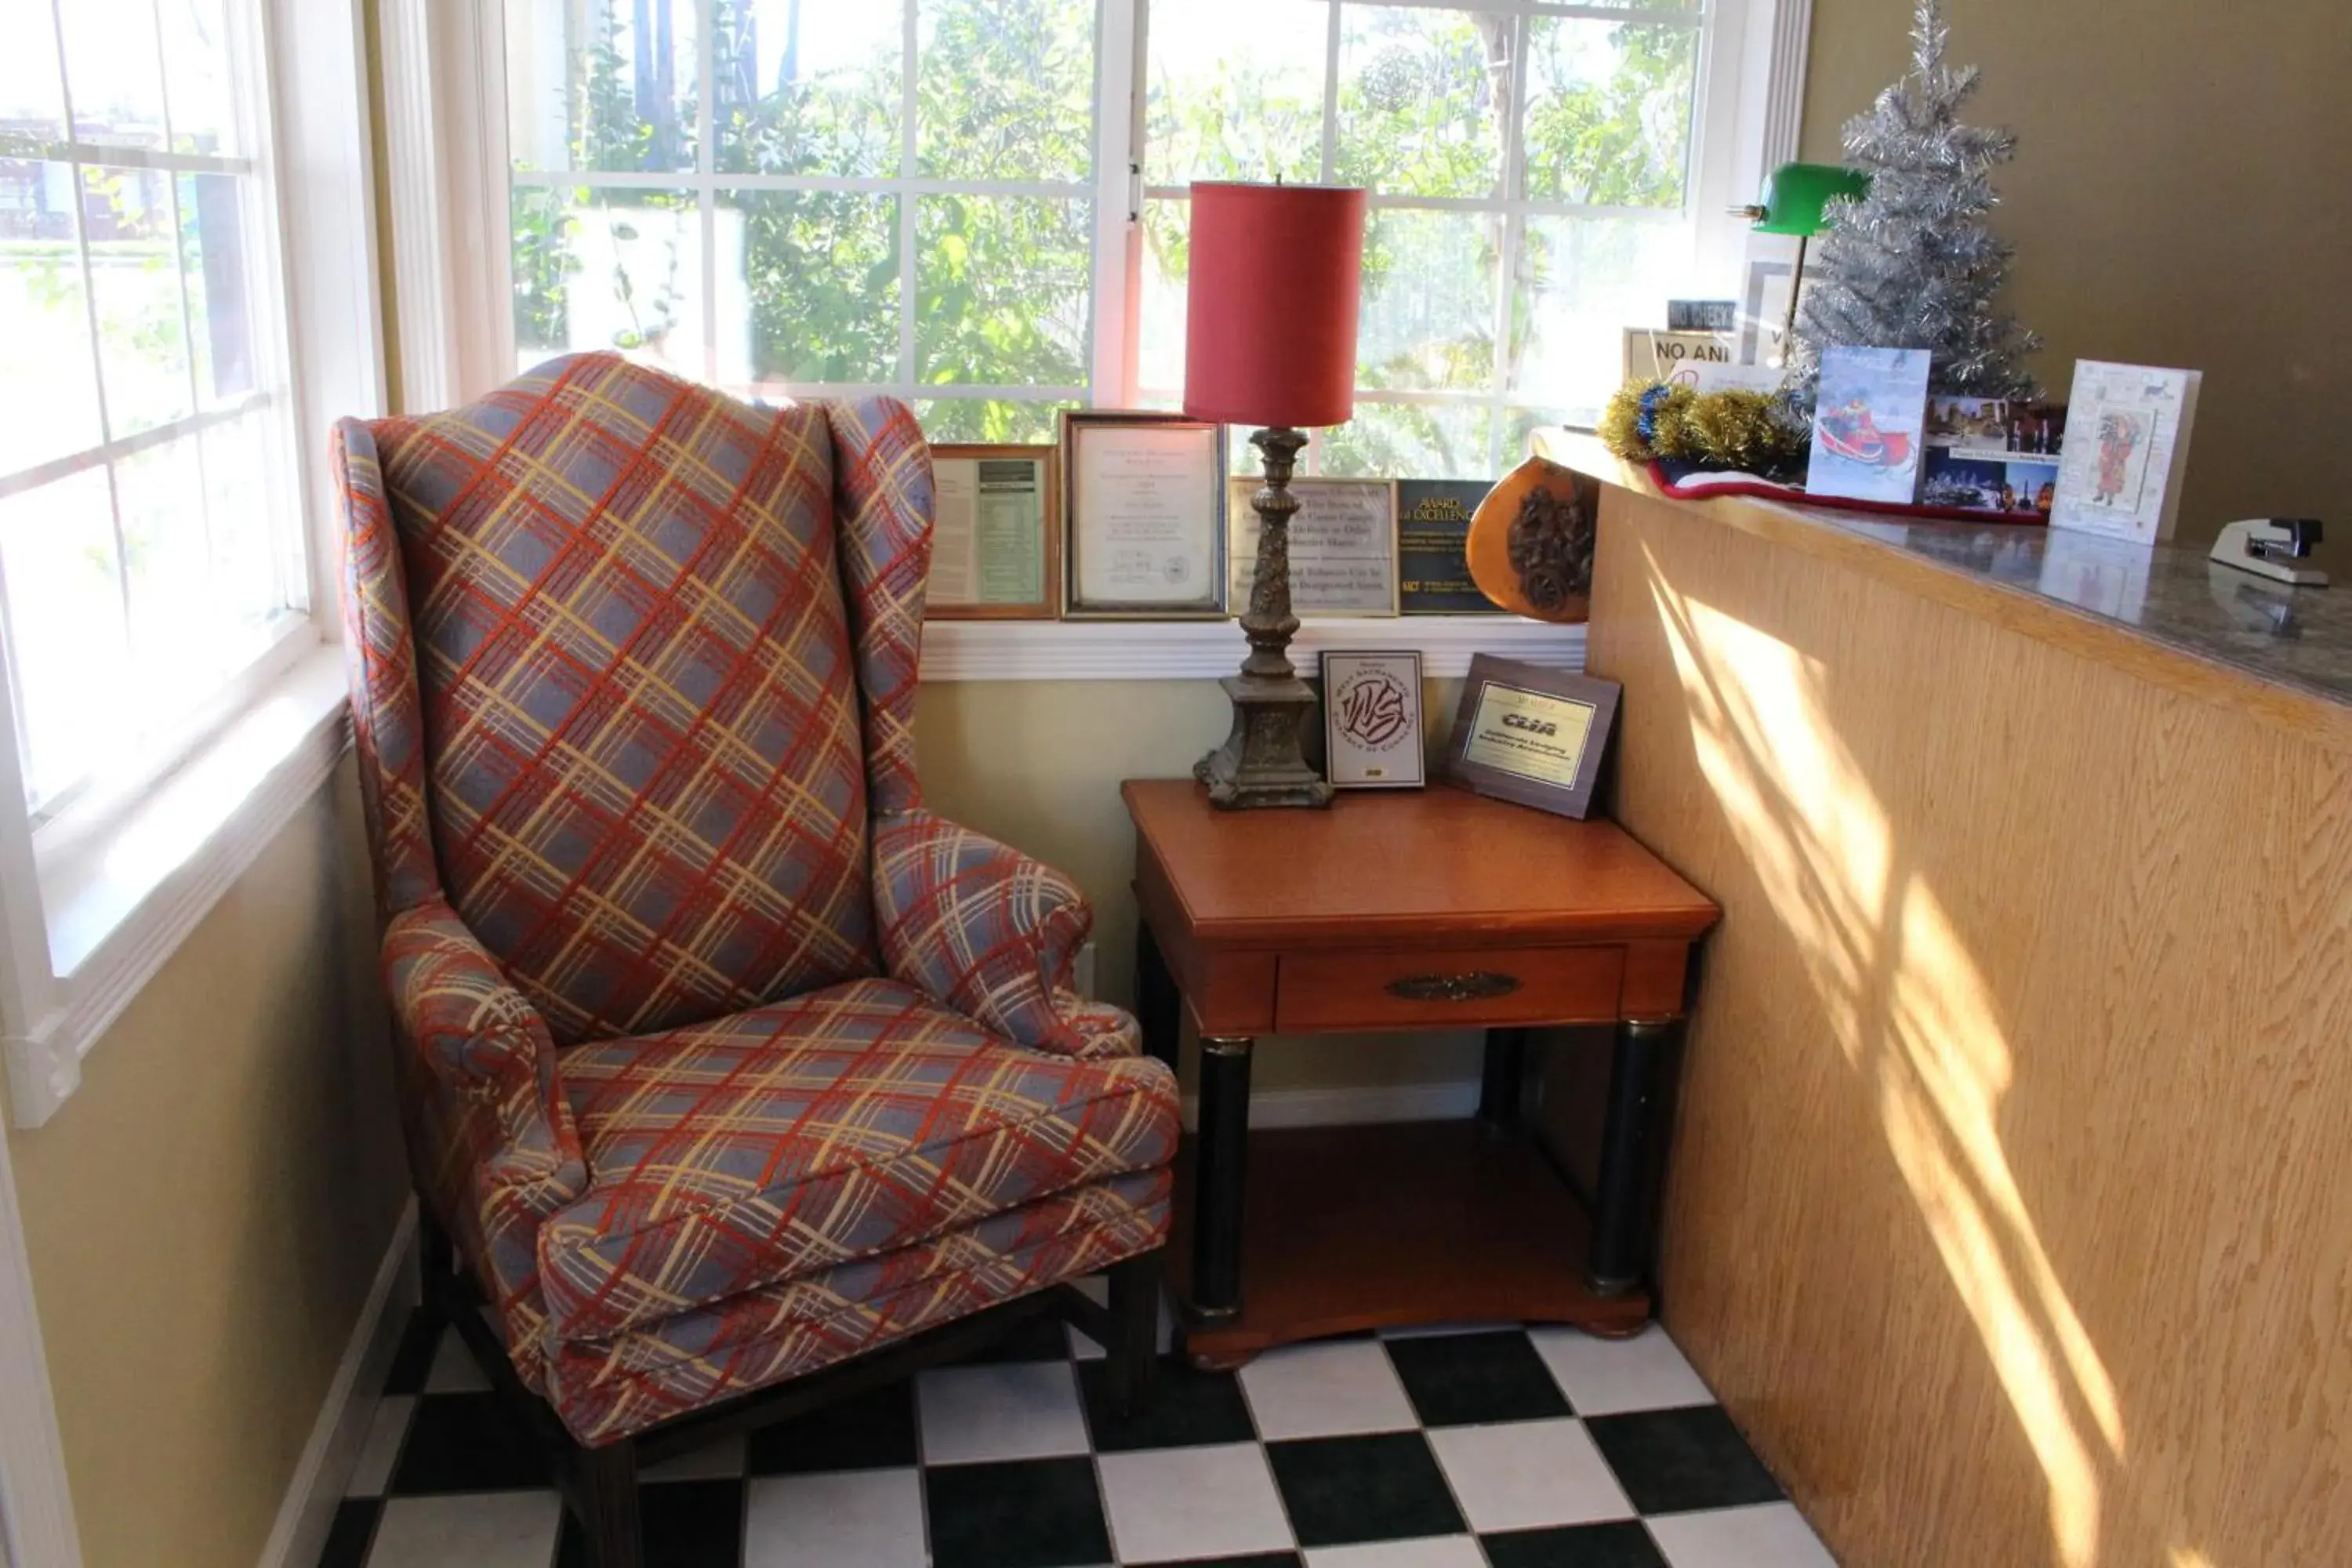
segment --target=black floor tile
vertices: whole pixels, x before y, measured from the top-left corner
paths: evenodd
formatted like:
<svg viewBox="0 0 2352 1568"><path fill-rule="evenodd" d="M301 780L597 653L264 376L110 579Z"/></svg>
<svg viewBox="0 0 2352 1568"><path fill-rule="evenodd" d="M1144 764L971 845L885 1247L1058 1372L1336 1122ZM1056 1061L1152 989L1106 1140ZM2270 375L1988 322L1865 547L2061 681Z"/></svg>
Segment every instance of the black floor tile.
<svg viewBox="0 0 2352 1568"><path fill-rule="evenodd" d="M911 1382L901 1382L751 1433L747 1442L746 1474L756 1476L914 1466L918 1457L916 1416Z"/></svg>
<svg viewBox="0 0 2352 1568"><path fill-rule="evenodd" d="M925 1470L923 1479L933 1568L1080 1568L1111 1562L1112 1554L1092 1462L1085 1457L954 1466Z"/></svg>
<svg viewBox="0 0 2352 1568"><path fill-rule="evenodd" d="M1572 1411L1525 1331L1513 1330L1398 1339L1386 1341L1386 1349L1420 1418L1427 1426L1475 1425L1568 1416Z"/></svg>
<svg viewBox="0 0 2352 1568"><path fill-rule="evenodd" d="M1301 1560L1297 1552L1276 1552L1234 1557L1205 1559L1188 1558L1162 1564L1129 1564L1127 1568L1299 1568Z"/></svg>
<svg viewBox="0 0 2352 1568"><path fill-rule="evenodd" d="M338 1507L319 1562L319 1568L362 1568L383 1506L380 1499L356 1498L343 1500Z"/></svg>
<svg viewBox="0 0 2352 1568"><path fill-rule="evenodd" d="M1480 1538L1490 1568L1669 1568L1643 1525L1637 1521L1628 1521L1490 1534Z"/></svg>
<svg viewBox="0 0 2352 1568"><path fill-rule="evenodd" d="M1050 1310L1025 1318L997 1338L961 1357L961 1364L992 1364L1068 1360L1071 1352L1064 1320Z"/></svg>
<svg viewBox="0 0 2352 1568"><path fill-rule="evenodd" d="M424 1396L418 1402L387 1492L393 1496L546 1488L552 1484L546 1458L493 1393Z"/></svg>
<svg viewBox="0 0 2352 1568"><path fill-rule="evenodd" d="M439 1316L421 1307L412 1310L393 1358L383 1392L388 1395L414 1395L422 1393L443 1328Z"/></svg>
<svg viewBox="0 0 2352 1568"><path fill-rule="evenodd" d="M640 1487L641 1526L646 1563L667 1568L741 1568L745 1483L729 1479L651 1484Z"/></svg>
<svg viewBox="0 0 2352 1568"><path fill-rule="evenodd" d="M1646 1515L1778 1501L1784 1495L1720 1405L1703 1405L1591 1418L1586 1426L1638 1511Z"/></svg>
<svg viewBox="0 0 2352 1568"><path fill-rule="evenodd" d="M1266 1447L1273 1472L1299 1544L1307 1548L1463 1532L1465 1527L1425 1437L1419 1431L1273 1443Z"/></svg>
<svg viewBox="0 0 2352 1568"><path fill-rule="evenodd" d="M1240 1384L1233 1373L1197 1371L1179 1358L1162 1357L1156 1367L1150 1397L1142 1411L1123 1420L1110 1412L1107 1394L1108 1363L1094 1360L1078 1363L1078 1373L1094 1450L1104 1453L1255 1441L1256 1436Z"/></svg>

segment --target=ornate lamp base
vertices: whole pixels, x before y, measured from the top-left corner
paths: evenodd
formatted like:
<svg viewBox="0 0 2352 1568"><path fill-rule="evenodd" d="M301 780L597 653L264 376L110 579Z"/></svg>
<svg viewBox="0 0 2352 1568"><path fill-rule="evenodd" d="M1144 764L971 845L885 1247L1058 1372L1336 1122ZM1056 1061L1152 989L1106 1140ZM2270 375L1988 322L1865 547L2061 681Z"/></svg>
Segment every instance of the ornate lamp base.
<svg viewBox="0 0 2352 1568"><path fill-rule="evenodd" d="M1234 725L1226 741L1195 765L1194 775L1208 786L1212 805L1227 809L1328 806L1333 789L1304 759L1303 731L1314 713L1316 698L1288 660L1286 649L1299 624L1291 610L1286 529L1299 504L1287 489L1298 451L1307 440L1303 431L1286 427L1257 430L1250 439L1261 451L1265 485L1253 497L1261 529L1248 608L1240 620L1251 648L1239 674L1220 681L1234 705Z"/></svg>

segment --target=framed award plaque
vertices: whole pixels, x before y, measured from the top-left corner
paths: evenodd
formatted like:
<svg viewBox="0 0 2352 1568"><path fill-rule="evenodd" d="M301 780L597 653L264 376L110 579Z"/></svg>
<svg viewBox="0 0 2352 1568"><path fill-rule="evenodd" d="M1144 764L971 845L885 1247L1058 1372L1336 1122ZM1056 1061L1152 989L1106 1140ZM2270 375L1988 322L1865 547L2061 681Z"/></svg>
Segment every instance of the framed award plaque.
<svg viewBox="0 0 2352 1568"><path fill-rule="evenodd" d="M1416 788L1424 785L1421 655L1417 651L1359 652L1326 650L1320 656L1326 721L1327 779L1336 788Z"/></svg>
<svg viewBox="0 0 2352 1568"><path fill-rule="evenodd" d="M1478 654L1471 661L1448 750L1448 777L1478 793L1579 819L1588 815L1622 689L1615 683Z"/></svg>

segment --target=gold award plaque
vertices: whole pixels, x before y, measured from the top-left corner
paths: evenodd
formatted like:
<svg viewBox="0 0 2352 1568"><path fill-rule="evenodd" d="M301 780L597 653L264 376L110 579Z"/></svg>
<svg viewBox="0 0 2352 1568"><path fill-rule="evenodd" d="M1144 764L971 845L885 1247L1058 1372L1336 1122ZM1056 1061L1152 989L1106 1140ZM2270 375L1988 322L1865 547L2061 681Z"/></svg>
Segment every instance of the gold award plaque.
<svg viewBox="0 0 2352 1568"><path fill-rule="evenodd" d="M1470 736L1461 755L1465 761L1567 788L1576 783L1597 711L1591 703L1491 682L1480 693Z"/></svg>

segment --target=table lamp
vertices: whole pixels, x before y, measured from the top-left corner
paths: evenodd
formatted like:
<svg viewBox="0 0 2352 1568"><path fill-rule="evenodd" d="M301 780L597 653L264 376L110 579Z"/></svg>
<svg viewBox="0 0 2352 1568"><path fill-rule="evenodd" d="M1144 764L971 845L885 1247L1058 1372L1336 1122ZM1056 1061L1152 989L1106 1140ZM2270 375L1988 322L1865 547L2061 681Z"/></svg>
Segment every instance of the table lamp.
<svg viewBox="0 0 2352 1568"><path fill-rule="evenodd" d="M1286 651L1299 624L1292 612L1287 528L1299 504L1287 489L1307 427L1342 424L1351 416L1366 195L1362 189L1197 182L1192 189L1185 413L1194 418L1259 426L1249 439L1261 454L1265 482L1252 502L1261 523L1249 602L1240 622L1250 648L1238 674L1221 682L1234 707L1232 733L1194 768L1214 805L1227 809L1328 805L1332 788L1305 760L1301 730L1314 711L1315 696L1294 669Z"/></svg>
<svg viewBox="0 0 2352 1568"><path fill-rule="evenodd" d="M1753 232L1797 237L1799 242L1781 344L1784 356L1792 341L1808 242L1828 227L1827 208L1832 200L1860 200L1869 190L1869 178L1866 173L1843 166L1794 163L1781 165L1769 176L1759 203L1736 209L1737 215L1751 218Z"/></svg>

